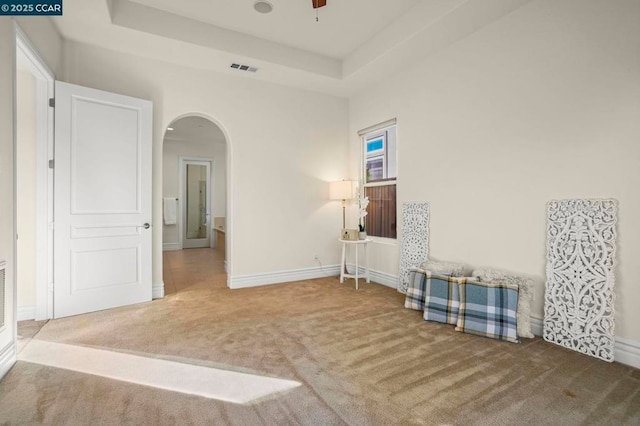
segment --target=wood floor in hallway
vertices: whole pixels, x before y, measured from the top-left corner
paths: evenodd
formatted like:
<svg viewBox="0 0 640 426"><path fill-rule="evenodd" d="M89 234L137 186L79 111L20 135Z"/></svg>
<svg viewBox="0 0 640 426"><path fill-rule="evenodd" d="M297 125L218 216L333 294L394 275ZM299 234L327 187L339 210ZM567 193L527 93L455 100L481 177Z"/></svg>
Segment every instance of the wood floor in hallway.
<svg viewBox="0 0 640 426"><path fill-rule="evenodd" d="M224 251L213 248L196 248L183 250L167 251L163 252L163 278L165 289L165 295L175 294L180 291L189 289L195 286L209 286L213 288L221 288L226 287L227 277L224 266Z"/></svg>

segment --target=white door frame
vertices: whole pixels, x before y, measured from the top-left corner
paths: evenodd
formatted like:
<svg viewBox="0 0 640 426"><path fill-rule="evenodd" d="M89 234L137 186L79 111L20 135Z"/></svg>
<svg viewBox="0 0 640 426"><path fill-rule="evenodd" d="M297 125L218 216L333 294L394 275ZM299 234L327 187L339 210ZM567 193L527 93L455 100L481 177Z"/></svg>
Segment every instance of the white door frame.
<svg viewBox="0 0 640 426"><path fill-rule="evenodd" d="M19 60L27 67L36 80L36 189L36 212L35 234L36 246L35 263L36 267L35 276L35 289L36 299L35 320L52 319L53 310L53 169L49 167L49 160L53 160L54 134L54 111L49 105L49 99L54 98L54 90L55 76L35 48L14 20L14 29L16 45L16 67ZM14 156L14 192L17 182L17 164ZM17 262L14 266L14 287L17 292ZM17 221L16 205L14 201L14 217ZM14 145L14 152L18 149Z"/></svg>
<svg viewBox="0 0 640 426"><path fill-rule="evenodd" d="M207 237L209 241L209 246L211 246L211 234L213 222L211 205L212 201L212 180L214 161L213 159L204 157L197 157L179 156L179 193L178 208L181 213L181 217L178 223L178 231L180 244L181 248L188 248L185 243L186 241L186 212L187 208L186 199L186 183L185 179L186 171L186 164L190 162L194 162L209 163L209 173L207 177L207 225Z"/></svg>

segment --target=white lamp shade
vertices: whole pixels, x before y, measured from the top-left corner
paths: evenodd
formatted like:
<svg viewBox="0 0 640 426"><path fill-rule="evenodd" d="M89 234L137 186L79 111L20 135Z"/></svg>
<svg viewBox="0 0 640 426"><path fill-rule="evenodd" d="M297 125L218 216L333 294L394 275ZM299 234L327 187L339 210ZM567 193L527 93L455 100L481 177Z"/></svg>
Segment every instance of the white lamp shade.
<svg viewBox="0 0 640 426"><path fill-rule="evenodd" d="M343 180L343 181L330 182L329 189L329 198L333 200L344 200L353 198L353 191L354 181Z"/></svg>

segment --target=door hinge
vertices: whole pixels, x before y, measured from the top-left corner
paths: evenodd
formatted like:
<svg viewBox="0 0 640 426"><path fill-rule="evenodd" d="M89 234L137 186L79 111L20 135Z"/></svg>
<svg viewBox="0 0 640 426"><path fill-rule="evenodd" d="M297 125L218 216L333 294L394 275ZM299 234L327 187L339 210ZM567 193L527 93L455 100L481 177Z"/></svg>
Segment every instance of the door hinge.
<svg viewBox="0 0 640 426"><path fill-rule="evenodd" d="M49 101L49 107L55 108L55 98L50 98Z"/></svg>
<svg viewBox="0 0 640 426"><path fill-rule="evenodd" d="M53 159L52 159L48 161L48 165L50 169L54 169L55 164L55 160Z"/></svg>

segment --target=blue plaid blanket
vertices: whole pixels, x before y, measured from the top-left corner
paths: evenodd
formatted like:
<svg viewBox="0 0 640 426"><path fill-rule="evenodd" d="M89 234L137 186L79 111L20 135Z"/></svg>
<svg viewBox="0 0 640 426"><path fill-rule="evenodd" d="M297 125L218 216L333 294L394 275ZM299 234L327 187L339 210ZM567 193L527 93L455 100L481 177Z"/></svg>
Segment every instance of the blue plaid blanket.
<svg viewBox="0 0 640 426"><path fill-rule="evenodd" d="M518 343L516 314L518 298L518 286L510 284L497 284L467 280L459 283L459 289L460 303L456 330L486 337Z"/></svg>

